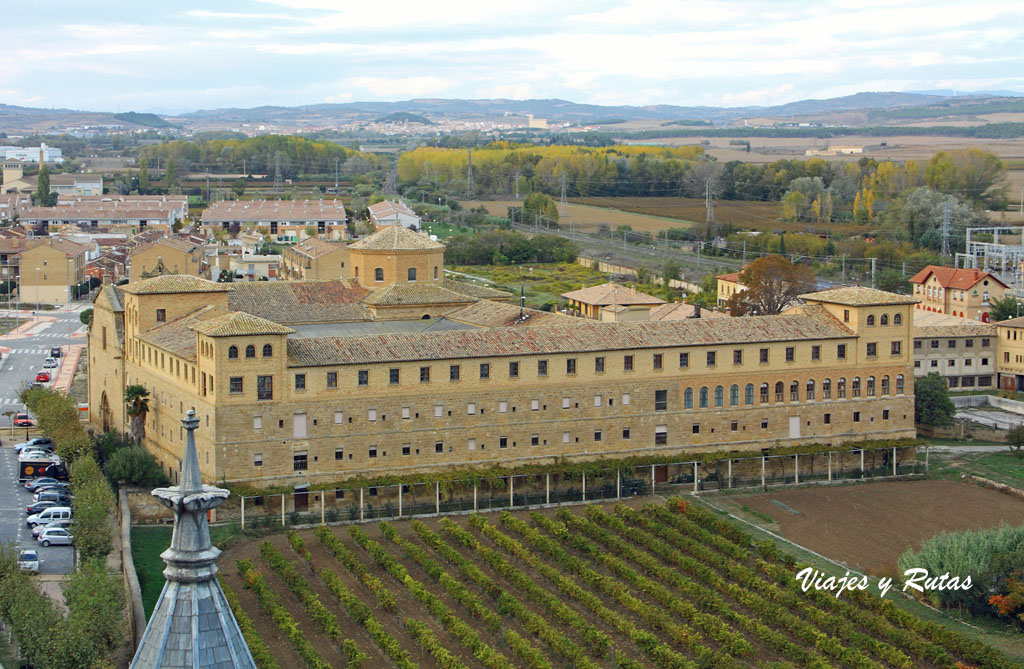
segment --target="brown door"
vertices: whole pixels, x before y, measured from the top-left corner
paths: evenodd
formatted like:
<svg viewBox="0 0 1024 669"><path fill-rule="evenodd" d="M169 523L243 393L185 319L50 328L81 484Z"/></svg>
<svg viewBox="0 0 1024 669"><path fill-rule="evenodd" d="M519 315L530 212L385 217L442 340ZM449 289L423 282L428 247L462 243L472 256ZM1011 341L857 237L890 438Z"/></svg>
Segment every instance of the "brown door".
<svg viewBox="0 0 1024 669"><path fill-rule="evenodd" d="M294 494L294 508L296 512L303 512L307 510L309 505L308 498L308 487L304 486L300 487L296 487Z"/></svg>
<svg viewBox="0 0 1024 669"><path fill-rule="evenodd" d="M662 483L667 482L668 474L667 465L660 465L655 467L655 483Z"/></svg>

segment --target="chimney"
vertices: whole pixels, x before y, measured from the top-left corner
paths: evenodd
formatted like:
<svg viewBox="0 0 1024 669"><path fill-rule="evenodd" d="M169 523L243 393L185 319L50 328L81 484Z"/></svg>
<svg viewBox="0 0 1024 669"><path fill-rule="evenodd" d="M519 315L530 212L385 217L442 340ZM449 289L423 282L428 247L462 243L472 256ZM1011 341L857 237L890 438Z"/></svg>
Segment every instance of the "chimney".
<svg viewBox="0 0 1024 669"><path fill-rule="evenodd" d="M694 311L693 318L697 319L701 318L701 306L699 305L694 305Z"/></svg>

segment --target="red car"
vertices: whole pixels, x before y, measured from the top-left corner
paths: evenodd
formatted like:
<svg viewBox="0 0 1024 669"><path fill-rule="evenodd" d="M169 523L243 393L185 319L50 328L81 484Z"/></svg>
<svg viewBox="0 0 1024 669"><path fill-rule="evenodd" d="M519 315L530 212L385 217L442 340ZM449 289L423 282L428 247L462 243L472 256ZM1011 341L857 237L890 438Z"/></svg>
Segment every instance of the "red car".
<svg viewBox="0 0 1024 669"><path fill-rule="evenodd" d="M22 413L16 413L14 419L14 427L30 427L34 426L34 424L30 417L28 413L20 412Z"/></svg>
<svg viewBox="0 0 1024 669"><path fill-rule="evenodd" d="M49 372L43 371L37 373L36 382L43 383L49 382L51 378Z"/></svg>

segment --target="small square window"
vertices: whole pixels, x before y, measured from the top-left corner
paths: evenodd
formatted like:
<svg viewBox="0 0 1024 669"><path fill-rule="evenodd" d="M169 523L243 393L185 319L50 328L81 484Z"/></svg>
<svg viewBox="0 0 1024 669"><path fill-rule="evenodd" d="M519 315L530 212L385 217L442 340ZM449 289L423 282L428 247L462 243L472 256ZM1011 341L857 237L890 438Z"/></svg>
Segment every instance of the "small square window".
<svg viewBox="0 0 1024 669"><path fill-rule="evenodd" d="M846 344L837 344L837 359L844 360L846 359Z"/></svg>
<svg viewBox="0 0 1024 669"><path fill-rule="evenodd" d="M480 363L479 369L480 379L489 379L490 366L489 363Z"/></svg>
<svg viewBox="0 0 1024 669"><path fill-rule="evenodd" d="M738 429L738 421L732 421L730 424L730 430L734 432L739 430Z"/></svg>
<svg viewBox="0 0 1024 669"><path fill-rule="evenodd" d="M989 347L990 345L990 340L987 338L983 338L981 341L981 346L984 347Z"/></svg>
<svg viewBox="0 0 1024 669"><path fill-rule="evenodd" d="M262 466L263 462L263 453L253 453L253 465L257 467Z"/></svg>
<svg viewBox="0 0 1024 669"><path fill-rule="evenodd" d="M658 353L653 355L653 370L661 370L663 367L663 354Z"/></svg>
<svg viewBox="0 0 1024 669"><path fill-rule="evenodd" d="M402 454L403 456L407 456L411 454L411 448L410 444L403 444L402 447Z"/></svg>
<svg viewBox="0 0 1024 669"><path fill-rule="evenodd" d="M368 386L368 370L359 370L358 373L358 386L363 387Z"/></svg>
<svg viewBox="0 0 1024 669"><path fill-rule="evenodd" d="M232 394L241 394L243 391L243 377L230 377L229 382L229 392Z"/></svg>
<svg viewBox="0 0 1024 669"><path fill-rule="evenodd" d="M825 413L823 417L823 423L826 424L830 424L831 422L831 414L829 413Z"/></svg>
<svg viewBox="0 0 1024 669"><path fill-rule="evenodd" d="M308 469L308 457L306 452L297 452L293 454L293 471L304 471Z"/></svg>
<svg viewBox="0 0 1024 669"><path fill-rule="evenodd" d="M295 390L304 390L306 387L306 381L305 374L295 374Z"/></svg>
<svg viewBox="0 0 1024 669"><path fill-rule="evenodd" d="M166 309L156 309L156 322L166 322Z"/></svg>
<svg viewBox="0 0 1024 669"><path fill-rule="evenodd" d="M368 457L371 458L376 458L377 456L377 447L375 446L370 446L368 450Z"/></svg>
<svg viewBox="0 0 1024 669"><path fill-rule="evenodd" d="M886 409L884 409L882 413L882 419L885 420L889 420L890 410Z"/></svg>
<svg viewBox="0 0 1024 669"><path fill-rule="evenodd" d="M891 355L901 355L901 341L891 341Z"/></svg>
<svg viewBox="0 0 1024 669"><path fill-rule="evenodd" d="M667 426L657 426L655 429L655 445L667 445Z"/></svg>
<svg viewBox="0 0 1024 669"><path fill-rule="evenodd" d="M875 357L877 354L877 344L873 342L869 342L866 346L866 355L869 357Z"/></svg>
<svg viewBox="0 0 1024 669"><path fill-rule="evenodd" d="M339 460L343 460L344 458L344 449L342 448L337 448L339 449L335 449L334 457L336 461Z"/></svg>
<svg viewBox="0 0 1024 669"><path fill-rule="evenodd" d="M767 429L768 427L768 422L766 419L762 419L761 425L761 429Z"/></svg>
<svg viewBox="0 0 1024 669"><path fill-rule="evenodd" d="M389 371L389 384L394 385L399 384L400 380L400 370L397 368L390 368Z"/></svg>
<svg viewBox="0 0 1024 669"><path fill-rule="evenodd" d="M915 340L914 343L914 348L915 350L922 349L922 342L919 340Z"/></svg>
<svg viewBox="0 0 1024 669"><path fill-rule="evenodd" d="M532 435L531 436L531 445L535 446L539 445L539 435L535 434L534 434Z"/></svg>
<svg viewBox="0 0 1024 669"><path fill-rule="evenodd" d="M811 358L814 362L820 360L821 356L821 345L813 345L811 349Z"/></svg>
<svg viewBox="0 0 1024 669"><path fill-rule="evenodd" d="M700 432L700 425L696 423L692 425L692 433L695 434L699 434Z"/></svg>

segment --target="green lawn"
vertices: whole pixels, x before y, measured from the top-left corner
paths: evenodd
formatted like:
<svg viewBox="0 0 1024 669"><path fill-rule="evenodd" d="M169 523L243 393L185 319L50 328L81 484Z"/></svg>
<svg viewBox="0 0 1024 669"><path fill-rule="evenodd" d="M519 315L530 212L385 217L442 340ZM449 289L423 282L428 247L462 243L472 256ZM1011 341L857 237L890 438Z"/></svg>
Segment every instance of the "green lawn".
<svg viewBox="0 0 1024 669"><path fill-rule="evenodd" d="M1015 455L1007 450L1006 452L987 453L973 459L973 463L1009 479L1017 480L1017 488L1024 484L1024 458ZM1011 481L1003 481L1011 484Z"/></svg>

